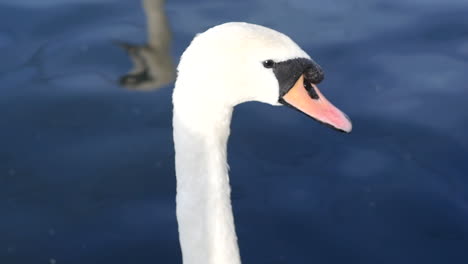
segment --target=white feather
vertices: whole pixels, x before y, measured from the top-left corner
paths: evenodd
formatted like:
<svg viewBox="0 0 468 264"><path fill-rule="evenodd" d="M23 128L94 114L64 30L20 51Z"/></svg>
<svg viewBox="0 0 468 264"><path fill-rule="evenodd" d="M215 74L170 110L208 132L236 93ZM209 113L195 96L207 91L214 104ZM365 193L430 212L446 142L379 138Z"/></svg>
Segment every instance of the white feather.
<svg viewBox="0 0 468 264"><path fill-rule="evenodd" d="M278 106L279 89L277 79L272 71L263 67L262 62L269 59L280 61L296 58L310 58L303 50L286 35L265 27L246 23L232 22L214 27L201 34L197 35L183 54L178 67L178 74L173 95L174 114L173 121L176 162L177 188L177 215L183 260L184 264L240 264L240 259L231 206L229 181L226 150L233 107L241 103L254 100Z"/></svg>

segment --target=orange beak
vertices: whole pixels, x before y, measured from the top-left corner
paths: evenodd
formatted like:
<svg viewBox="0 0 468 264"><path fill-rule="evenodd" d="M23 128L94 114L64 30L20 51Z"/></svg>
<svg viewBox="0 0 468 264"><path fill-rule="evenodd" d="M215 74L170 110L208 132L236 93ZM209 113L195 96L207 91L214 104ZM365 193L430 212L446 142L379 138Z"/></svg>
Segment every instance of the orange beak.
<svg viewBox="0 0 468 264"><path fill-rule="evenodd" d="M307 115L322 123L329 125L338 130L348 133L352 131L352 124L349 118L341 111L332 104L322 95L317 86L311 83L309 87L314 91L306 90L306 83L304 83L304 76L301 76L294 85L282 98L286 103Z"/></svg>

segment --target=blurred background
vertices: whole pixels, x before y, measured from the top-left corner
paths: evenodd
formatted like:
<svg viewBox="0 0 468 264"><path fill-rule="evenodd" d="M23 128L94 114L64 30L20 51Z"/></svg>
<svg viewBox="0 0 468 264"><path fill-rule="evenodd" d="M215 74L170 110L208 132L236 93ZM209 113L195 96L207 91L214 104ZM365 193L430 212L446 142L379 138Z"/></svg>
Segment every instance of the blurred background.
<svg viewBox="0 0 468 264"><path fill-rule="evenodd" d="M233 119L229 150L234 213L243 263L468 263L468 1L464 0L374 0L250 0L226 1L151 0L139 1L105 0L0 0L0 264L161 263L181 263L175 214L175 178L171 120L172 116L171 94L179 57L195 34L226 21L244 21L268 26L289 35L325 69L326 80L321 84L322 92L352 118L355 130L349 135L337 133L285 107L274 107L258 103L247 103L237 107Z"/></svg>

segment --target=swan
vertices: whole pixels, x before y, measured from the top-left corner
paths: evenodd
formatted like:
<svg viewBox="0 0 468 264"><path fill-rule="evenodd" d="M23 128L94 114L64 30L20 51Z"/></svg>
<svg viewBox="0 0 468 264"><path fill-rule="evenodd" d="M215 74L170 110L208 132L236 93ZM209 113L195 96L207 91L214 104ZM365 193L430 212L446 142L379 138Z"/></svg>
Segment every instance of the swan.
<svg viewBox="0 0 468 264"><path fill-rule="evenodd" d="M176 211L183 264L241 264L231 204L227 158L226 154L231 118L234 106L247 101L257 101L273 105L286 105L340 131L349 132L353 129L349 118L326 99L315 85L323 79L323 70L297 44L284 34L263 26L240 22L230 22L213 27L195 37L182 55L177 68L178 72L173 93L173 136L175 151L175 163L177 184Z"/></svg>

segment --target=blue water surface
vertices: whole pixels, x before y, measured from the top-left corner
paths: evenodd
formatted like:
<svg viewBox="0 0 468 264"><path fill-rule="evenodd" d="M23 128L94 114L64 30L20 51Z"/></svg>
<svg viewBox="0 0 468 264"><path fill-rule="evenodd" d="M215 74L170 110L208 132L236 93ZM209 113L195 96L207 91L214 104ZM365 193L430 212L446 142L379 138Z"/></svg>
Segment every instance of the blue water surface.
<svg viewBox="0 0 468 264"><path fill-rule="evenodd" d="M274 107L258 103L247 103L237 107L233 119L229 150L233 204L243 263L383 264L387 263L468 264L468 0L373 0L253 0L200 0L167 0L166 9L173 35L173 55L176 61L195 34L224 21L245 21L271 27L289 35L325 69L326 79L321 85L322 92L353 119L354 131L348 135L337 133L285 107ZM118 85L117 79L131 67L129 58L113 41L145 42L147 26L141 2L117 0L1 0L0 8L0 264L181 263L175 214L175 185L171 94L173 85L149 92L132 91Z"/></svg>

